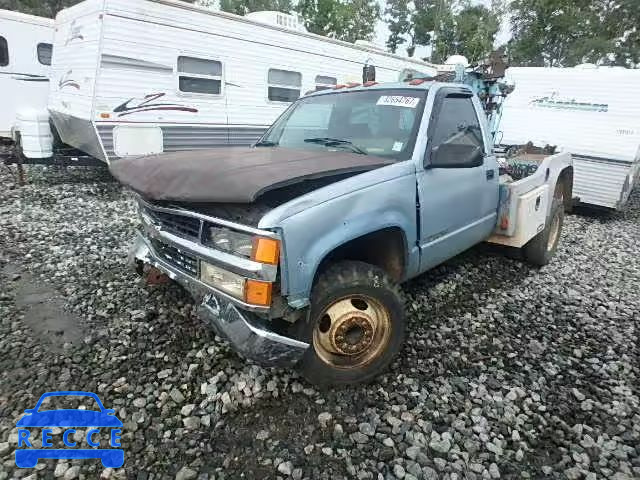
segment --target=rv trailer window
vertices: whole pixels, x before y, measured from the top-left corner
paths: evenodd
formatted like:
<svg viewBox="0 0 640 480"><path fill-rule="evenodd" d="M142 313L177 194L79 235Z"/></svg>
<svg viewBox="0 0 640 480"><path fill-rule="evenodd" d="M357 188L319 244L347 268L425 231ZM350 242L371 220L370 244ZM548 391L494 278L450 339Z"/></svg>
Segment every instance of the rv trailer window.
<svg viewBox="0 0 640 480"><path fill-rule="evenodd" d="M301 85L301 79L302 75L298 72L275 69L269 69L268 74L268 99L271 101L288 102L292 102L300 97Z"/></svg>
<svg viewBox="0 0 640 480"><path fill-rule="evenodd" d="M4 37L0 36L0 66L7 66L9 63L9 58L8 45L6 40Z"/></svg>
<svg viewBox="0 0 640 480"><path fill-rule="evenodd" d="M208 94L220 94L222 85L222 63L218 61L182 56L178 56L179 90L185 92Z"/></svg>
<svg viewBox="0 0 640 480"><path fill-rule="evenodd" d="M335 77L319 75L315 77L316 90L321 90L328 89L336 85L337 85L337 80Z"/></svg>
<svg viewBox="0 0 640 480"><path fill-rule="evenodd" d="M41 64L49 66L51 65L53 45L52 44L44 43L39 43L37 46L37 54L38 60Z"/></svg>

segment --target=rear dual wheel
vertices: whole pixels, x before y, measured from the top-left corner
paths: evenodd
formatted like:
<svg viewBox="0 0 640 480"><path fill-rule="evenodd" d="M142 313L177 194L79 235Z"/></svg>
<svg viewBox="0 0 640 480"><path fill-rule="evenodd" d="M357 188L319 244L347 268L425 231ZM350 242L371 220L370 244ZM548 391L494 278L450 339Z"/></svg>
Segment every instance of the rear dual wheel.
<svg viewBox="0 0 640 480"><path fill-rule="evenodd" d="M319 385L350 384L369 381L386 369L400 348L404 338L405 324L404 302L399 288L382 269L362 262L344 261L330 266L318 279L312 293L312 303L308 320L301 325L299 337L312 345L305 354L299 366L304 377L312 383Z"/></svg>

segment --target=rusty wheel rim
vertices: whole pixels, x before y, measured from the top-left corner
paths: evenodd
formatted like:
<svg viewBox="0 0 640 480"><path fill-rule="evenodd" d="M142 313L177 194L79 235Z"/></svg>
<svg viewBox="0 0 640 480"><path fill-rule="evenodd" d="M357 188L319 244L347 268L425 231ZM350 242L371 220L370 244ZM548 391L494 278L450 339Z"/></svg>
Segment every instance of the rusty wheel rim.
<svg viewBox="0 0 640 480"><path fill-rule="evenodd" d="M337 300L327 307L318 318L313 330L313 343L315 351L321 360L334 368L347 369L359 368L368 364L380 357L386 349L391 335L391 323L389 311L378 301L368 296L357 295L345 297Z"/></svg>

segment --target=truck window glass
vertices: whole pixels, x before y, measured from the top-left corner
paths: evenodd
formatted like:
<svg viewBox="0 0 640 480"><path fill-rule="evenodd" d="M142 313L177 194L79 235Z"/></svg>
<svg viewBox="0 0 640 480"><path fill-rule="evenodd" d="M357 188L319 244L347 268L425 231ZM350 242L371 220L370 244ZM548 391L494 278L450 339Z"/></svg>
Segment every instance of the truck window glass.
<svg viewBox="0 0 640 480"><path fill-rule="evenodd" d="M39 63L49 66L51 65L53 45L52 44L44 43L39 43L37 46L37 56Z"/></svg>
<svg viewBox="0 0 640 480"><path fill-rule="evenodd" d="M484 151L483 139L479 121L471 99L470 97L446 97L443 101L441 108L436 118L436 124L432 139L432 150L446 143L449 146L474 146L479 148ZM452 161L456 161L460 159L452 159Z"/></svg>
<svg viewBox="0 0 640 480"><path fill-rule="evenodd" d="M274 124L274 126L263 140L281 147L309 150L313 149L360 150L368 154L404 160L410 158L423 109L426 90L375 90L354 91L344 94L339 92L306 97L300 100ZM336 146L335 139L343 142L343 146ZM345 141L352 146L344 146Z"/></svg>
<svg viewBox="0 0 640 480"><path fill-rule="evenodd" d="M268 98L270 101L287 102L292 102L300 97L302 75L298 72L275 69L269 69L268 74Z"/></svg>
<svg viewBox="0 0 640 480"><path fill-rule="evenodd" d="M221 93L222 79L222 63L218 61L184 56L178 56L179 91L185 92L217 95Z"/></svg>
<svg viewBox="0 0 640 480"><path fill-rule="evenodd" d="M0 66L7 66L9 63L9 56L7 40L4 37L0 36Z"/></svg>
<svg viewBox="0 0 640 480"><path fill-rule="evenodd" d="M309 105L309 107L305 109L297 109L294 111L289 119L288 125L291 129L295 128L314 129L320 131L326 131L328 127L332 111L332 107L330 105L318 104L316 105Z"/></svg>

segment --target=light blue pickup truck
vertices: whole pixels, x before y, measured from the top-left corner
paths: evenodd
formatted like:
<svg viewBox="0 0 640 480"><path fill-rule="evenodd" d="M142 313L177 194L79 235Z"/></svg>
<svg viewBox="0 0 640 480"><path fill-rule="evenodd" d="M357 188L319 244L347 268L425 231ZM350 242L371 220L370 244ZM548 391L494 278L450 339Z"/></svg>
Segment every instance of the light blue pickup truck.
<svg viewBox="0 0 640 480"><path fill-rule="evenodd" d="M493 153L493 132L485 117L492 115L493 99L464 83L414 80L390 84L339 85L330 90L313 93L293 103L254 146L165 154L115 162L111 172L137 193L142 227L131 253L131 262L156 280L163 274L185 286L201 304L202 315L240 354L265 364L297 366L308 381L318 384L345 384L369 380L386 368L401 347L405 335L406 317L399 284L484 241L520 248L524 259L536 265L548 264L558 245L565 208L571 203L572 163L570 154L524 156L501 163Z"/></svg>

